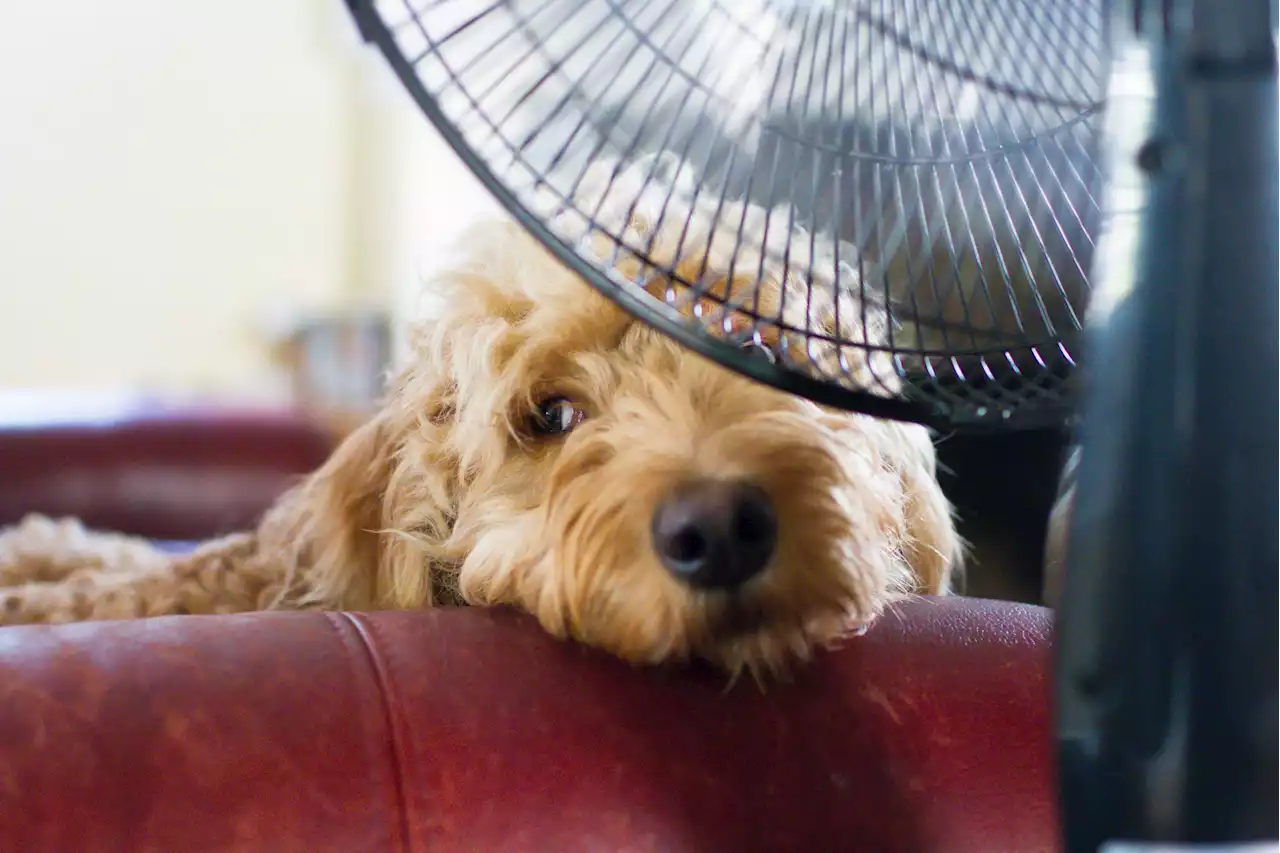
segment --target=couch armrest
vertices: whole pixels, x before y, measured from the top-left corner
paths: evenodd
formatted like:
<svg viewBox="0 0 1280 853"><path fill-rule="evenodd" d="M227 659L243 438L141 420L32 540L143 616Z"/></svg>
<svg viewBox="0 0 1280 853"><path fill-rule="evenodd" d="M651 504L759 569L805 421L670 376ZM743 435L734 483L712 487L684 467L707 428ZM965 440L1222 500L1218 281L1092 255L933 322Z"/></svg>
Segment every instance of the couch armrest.
<svg viewBox="0 0 1280 853"><path fill-rule="evenodd" d="M29 512L80 518L87 526L160 539L199 540L251 527L276 498L300 477L321 465L337 441L302 416L287 412L193 408L112 412L96 418L91 411L75 417L41 423L28 420L0 423L0 526L15 523Z"/></svg>
<svg viewBox="0 0 1280 853"><path fill-rule="evenodd" d="M923 599L903 604L838 652L822 655L790 684L762 692L746 678L726 694L724 680L710 673L636 670L589 650L548 638L526 617L504 611L475 609L369 614L278 613L0 629L0 850L140 853L217 851L574 853L584 851L931 851L989 853L1058 848L1048 702L1049 616L1044 609L963 599Z"/></svg>

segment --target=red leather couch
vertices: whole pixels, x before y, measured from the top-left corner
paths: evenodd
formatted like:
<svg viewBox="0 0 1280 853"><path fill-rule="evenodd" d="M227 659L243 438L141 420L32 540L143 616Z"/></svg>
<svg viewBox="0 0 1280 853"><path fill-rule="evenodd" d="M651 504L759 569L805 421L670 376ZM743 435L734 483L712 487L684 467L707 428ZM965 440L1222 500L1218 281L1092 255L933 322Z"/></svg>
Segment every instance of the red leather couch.
<svg viewBox="0 0 1280 853"><path fill-rule="evenodd" d="M322 464L335 444L334 438L300 415L280 411L156 405L115 407L88 404L56 419L8 416L0 407L0 526L15 523L28 512L79 517L89 526L165 540L199 540L254 526L259 515L297 478Z"/></svg>
<svg viewBox="0 0 1280 853"><path fill-rule="evenodd" d="M995 853L1057 848L1046 678L1050 624L1044 609L963 599L924 599L904 605L837 653L823 655L792 682L763 693L747 682L725 693L723 681L704 672L637 671L594 652L548 638L527 619L506 612L474 609L359 615L301 613L0 629L0 850L81 853L200 853L206 851L333 853L537 853L777 851Z"/></svg>
<svg viewBox="0 0 1280 853"><path fill-rule="evenodd" d="M727 853L742 851L996 853L1057 850L1049 716L1049 615L1039 608L963 599L924 599L904 604L859 638L763 694L747 679L726 694L723 680L708 673L636 670L579 646L554 641L516 613L480 609L358 615L283 613L0 629L0 853L286 853L387 853L641 851ZM33 510L82 516L92 524L160 538L203 538L250 522L288 482L328 454L329 438L288 417L184 411L36 427L0 427L0 520Z"/></svg>

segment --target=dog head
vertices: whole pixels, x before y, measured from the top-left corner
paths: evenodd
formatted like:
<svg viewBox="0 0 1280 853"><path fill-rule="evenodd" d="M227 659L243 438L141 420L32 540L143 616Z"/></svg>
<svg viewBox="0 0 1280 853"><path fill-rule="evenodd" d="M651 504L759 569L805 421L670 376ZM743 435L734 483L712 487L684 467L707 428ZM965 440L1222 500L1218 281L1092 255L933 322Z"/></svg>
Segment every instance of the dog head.
<svg viewBox="0 0 1280 853"><path fill-rule="evenodd" d="M635 663L704 658L731 670L774 671L873 618L889 601L912 590L944 592L959 550L948 506L935 481L933 449L924 428L835 411L728 372L635 320L571 273L514 223L503 220L477 225L463 242L460 259L432 284L441 308L413 330L413 358L395 378L382 412L342 444L329 463L285 502L311 596L348 607L408 608L446 601L513 605L534 615L548 631L598 646ZM688 314L696 314L760 358L815 358L846 365L855 355L753 329L742 306L831 330L839 300L806 299L808 280L717 244L714 232L684 233L679 246L640 212L628 210L629 222L651 256L679 268L677 280L645 276L636 256L615 252L613 266ZM892 371L861 354L857 369L891 386ZM678 279L706 282L705 295L690 298ZM750 272L741 282L728 273L733 258ZM845 324L860 314L852 301L842 307Z"/></svg>

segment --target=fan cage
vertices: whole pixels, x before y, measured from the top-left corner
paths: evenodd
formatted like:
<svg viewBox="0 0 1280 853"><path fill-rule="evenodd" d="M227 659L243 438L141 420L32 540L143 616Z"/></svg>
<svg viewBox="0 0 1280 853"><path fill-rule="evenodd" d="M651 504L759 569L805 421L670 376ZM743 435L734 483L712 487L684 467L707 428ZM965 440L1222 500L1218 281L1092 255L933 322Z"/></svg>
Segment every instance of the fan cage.
<svg viewBox="0 0 1280 853"><path fill-rule="evenodd" d="M1073 415L1075 350L1087 297L1101 177L1095 151L1106 71L1104 16L1100 1L978 0L949 11L925 2L743 4L773 21L772 36L721 2L518 0L347 0L365 39L376 44L411 95L452 148L513 217L575 272L631 313L690 348L745 375L827 405L949 429L1058 426ZM726 299L651 256L647 246L604 224L574 195L588 169L604 157L645 171L645 184L676 171L695 174L693 200L723 211L739 200L784 211L798 235L826 234L834 240L834 285L856 294L863 311L881 311L888 334L881 340L834 334L734 305L752 317L752 336L767 328L806 351L819 342L842 353L835 371L815 359L757 360L677 300L656 298L643 287L653 274L679 282L686 298L723 304ZM855 378L842 355L847 351L885 355L893 377ZM556 225L569 213L610 249L602 254ZM721 91L764 79L769 83L766 104ZM710 76L705 69L726 46L746 55ZM618 259L638 259L641 275L621 275ZM789 266L790 241L775 260ZM889 52L897 52L896 78L889 73ZM986 60L974 61L972 48L981 42ZM813 282L813 268L788 271ZM674 33L694 33L673 47ZM786 79L787 98L774 97Z"/></svg>

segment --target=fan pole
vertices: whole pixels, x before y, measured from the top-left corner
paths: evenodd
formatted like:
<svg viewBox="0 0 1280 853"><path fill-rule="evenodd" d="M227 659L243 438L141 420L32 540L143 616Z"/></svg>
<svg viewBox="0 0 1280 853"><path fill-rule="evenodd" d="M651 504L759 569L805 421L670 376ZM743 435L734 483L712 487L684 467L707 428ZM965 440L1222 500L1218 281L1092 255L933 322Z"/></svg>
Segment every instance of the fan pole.
<svg viewBox="0 0 1280 853"><path fill-rule="evenodd" d="M1085 399L1079 474L1058 632L1057 721L1063 820L1068 852L1174 849L1183 844L1237 845L1252 842L1277 850L1277 620L1280 363L1278 318L1280 156L1274 5L1263 0L1119 2L1111 20L1112 70L1106 123L1108 185L1083 367Z"/></svg>

